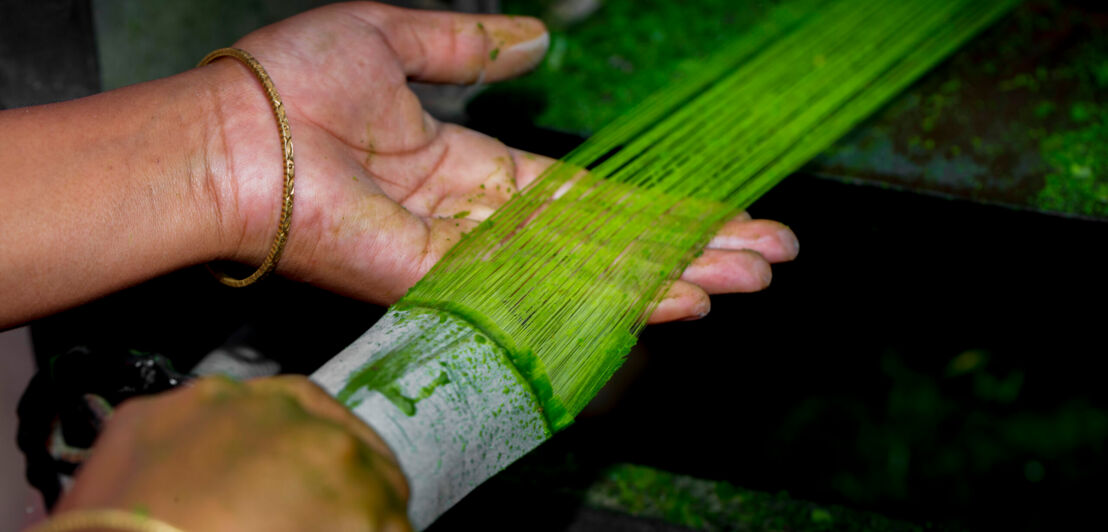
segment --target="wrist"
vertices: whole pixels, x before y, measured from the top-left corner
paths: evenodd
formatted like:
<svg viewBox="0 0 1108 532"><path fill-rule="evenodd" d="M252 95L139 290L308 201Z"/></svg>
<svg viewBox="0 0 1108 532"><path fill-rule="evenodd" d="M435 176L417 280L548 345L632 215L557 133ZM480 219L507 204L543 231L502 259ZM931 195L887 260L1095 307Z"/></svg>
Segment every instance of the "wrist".
<svg viewBox="0 0 1108 532"><path fill-rule="evenodd" d="M233 58L221 58L195 70L209 88L206 120L208 135L201 147L207 166L206 186L210 189L219 214L220 240L218 259L237 261L257 267L267 254L280 216L283 178L283 153L272 109L261 85L248 67Z"/></svg>

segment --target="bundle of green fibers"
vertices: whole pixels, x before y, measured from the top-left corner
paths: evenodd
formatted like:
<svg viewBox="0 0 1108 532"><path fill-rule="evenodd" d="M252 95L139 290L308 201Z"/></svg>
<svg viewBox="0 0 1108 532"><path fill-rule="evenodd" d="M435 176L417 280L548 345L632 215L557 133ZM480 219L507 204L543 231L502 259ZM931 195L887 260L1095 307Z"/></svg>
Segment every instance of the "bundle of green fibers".
<svg viewBox="0 0 1108 532"><path fill-rule="evenodd" d="M720 225L848 131L950 53L1013 6L1016 0L796 0L774 7L760 24L705 61L695 73L678 79L590 138L463 239L371 329L313 376L382 435L398 457L413 489L409 514L415 527L425 527L468 491L570 423L619 366L666 287L694 259Z"/></svg>

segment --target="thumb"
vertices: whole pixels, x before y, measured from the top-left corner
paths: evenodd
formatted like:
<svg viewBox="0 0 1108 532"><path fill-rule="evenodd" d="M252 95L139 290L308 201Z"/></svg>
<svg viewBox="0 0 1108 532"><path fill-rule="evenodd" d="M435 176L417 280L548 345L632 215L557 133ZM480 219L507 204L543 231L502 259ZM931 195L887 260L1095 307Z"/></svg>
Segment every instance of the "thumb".
<svg viewBox="0 0 1108 532"><path fill-rule="evenodd" d="M543 57L549 44L549 35L543 23L536 18L507 15L481 15L404 9L378 4L358 4L351 6L353 14L382 33L400 60L406 74L417 81L448 83L472 83L484 81L496 81L520 75L535 67Z"/></svg>

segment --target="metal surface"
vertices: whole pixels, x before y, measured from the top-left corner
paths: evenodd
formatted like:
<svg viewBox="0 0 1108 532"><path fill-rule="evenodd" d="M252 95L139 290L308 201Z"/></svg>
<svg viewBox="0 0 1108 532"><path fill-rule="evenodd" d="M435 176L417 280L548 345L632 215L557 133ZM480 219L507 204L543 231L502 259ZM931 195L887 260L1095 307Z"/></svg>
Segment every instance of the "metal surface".
<svg viewBox="0 0 1108 532"><path fill-rule="evenodd" d="M1076 216L1108 219L1108 93L1108 4L1089 2L1027 2L906 92L868 122L810 164L809 170L819 174L966 198L976 201L1029 208Z"/></svg>

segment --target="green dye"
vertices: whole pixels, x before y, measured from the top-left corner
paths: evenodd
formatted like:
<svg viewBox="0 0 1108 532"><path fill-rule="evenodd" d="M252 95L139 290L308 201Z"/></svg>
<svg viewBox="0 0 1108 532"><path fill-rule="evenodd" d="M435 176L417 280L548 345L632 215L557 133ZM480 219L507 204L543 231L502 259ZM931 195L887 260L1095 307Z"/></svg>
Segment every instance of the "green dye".
<svg viewBox="0 0 1108 532"><path fill-rule="evenodd" d="M467 322L469 326L485 333L474 335L474 341L482 344L490 340L504 351L512 365L523 381L528 383L552 431L561 430L572 423L574 414L570 413L560 398L556 396L548 372L532 351L523 348L508 335L498 328L495 322L465 305L450 301L431 302L419 300L408 295L393 307L403 309L418 308L422 310L439 312L442 320L448 315ZM354 377L347 388L361 379Z"/></svg>
<svg viewBox="0 0 1108 532"><path fill-rule="evenodd" d="M604 0L599 10L587 19L567 26L553 12L552 1L506 0L501 3L504 11L542 17L552 29L550 46L544 61L535 71L519 79L493 86L482 97L491 102L511 101L520 94L542 95L543 103L532 120L539 126L591 134L633 108L638 102L699 68L699 62L730 43L738 35L743 35L756 27L777 22L772 17L789 15L770 9L772 3L728 0L698 0L694 2L675 2L667 0Z"/></svg>
<svg viewBox="0 0 1108 532"><path fill-rule="evenodd" d="M416 412L415 405L416 401L403 395L398 386L394 384L379 389L380 393L385 397L403 413L408 416L414 416Z"/></svg>
<svg viewBox="0 0 1108 532"><path fill-rule="evenodd" d="M677 278L719 226L855 126L951 52L1014 5L1014 0L901 1L799 0L770 8L762 21L603 128L457 243L397 305L434 308L464 317L506 350L522 377L530 383L553 430L565 427L620 365L670 281Z"/></svg>
<svg viewBox="0 0 1108 532"><path fill-rule="evenodd" d="M438 387L451 382L448 375L444 370L429 384L421 389L418 400L429 398Z"/></svg>
<svg viewBox="0 0 1108 532"><path fill-rule="evenodd" d="M776 495L744 489L725 482L714 482L633 464L617 464L605 468L579 495L588 506L646 518L656 519L695 530L923 530L907 523L892 521L879 516L836 507L795 500L781 494Z"/></svg>
<svg viewBox="0 0 1108 532"><path fill-rule="evenodd" d="M1073 129L1048 136L1041 142L1040 153L1050 169L1044 179L1044 185L1038 196L1038 204L1044 209L1098 216L1108 216L1108 108L1101 108L1088 103L1072 105L1070 115L1076 125Z"/></svg>
<svg viewBox="0 0 1108 532"><path fill-rule="evenodd" d="M439 386L446 384L450 382L449 376L443 371L430 383L421 389L419 395L413 398L405 396L395 383L377 389L380 393L404 414L410 417L415 415L417 405L421 400L429 398Z"/></svg>

